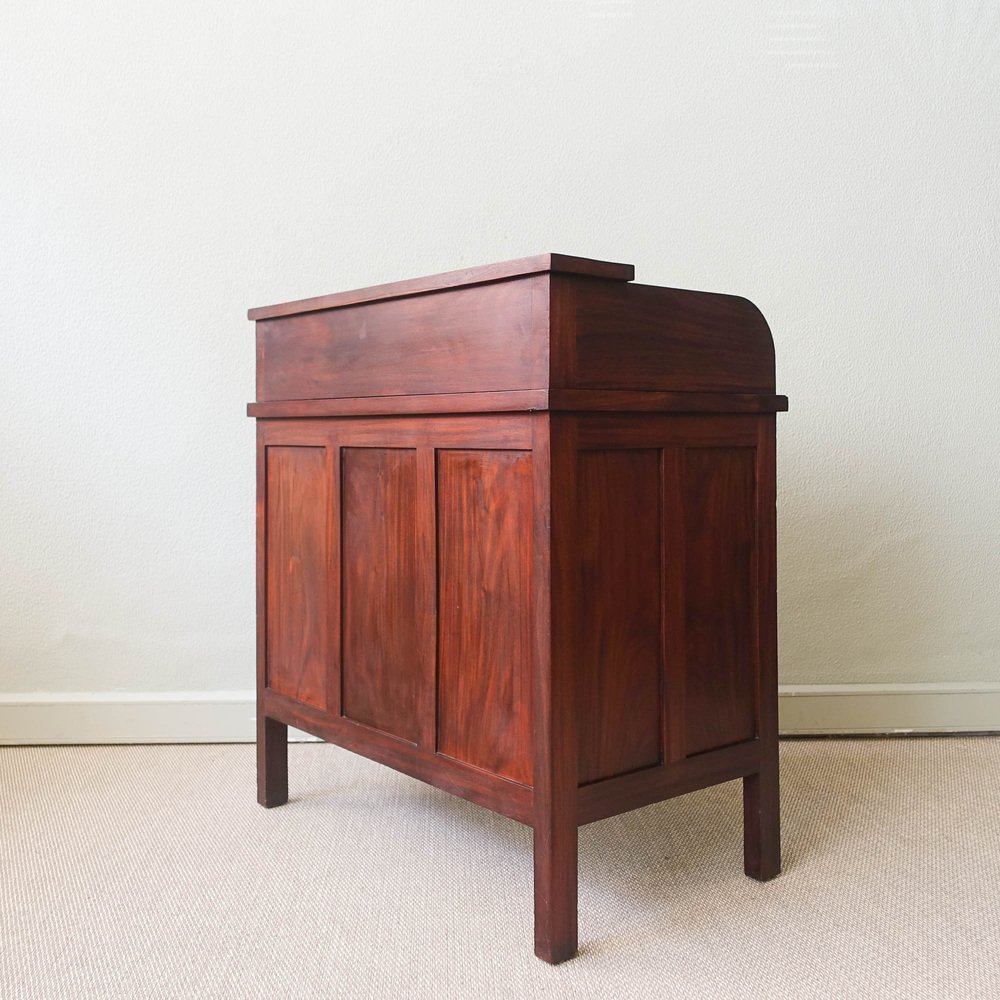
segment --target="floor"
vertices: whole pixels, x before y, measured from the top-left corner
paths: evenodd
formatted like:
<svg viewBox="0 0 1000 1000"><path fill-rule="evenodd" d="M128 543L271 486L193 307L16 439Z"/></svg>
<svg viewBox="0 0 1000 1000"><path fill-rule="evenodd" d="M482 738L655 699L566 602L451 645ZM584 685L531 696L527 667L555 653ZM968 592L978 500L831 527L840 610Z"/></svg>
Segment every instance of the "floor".
<svg viewBox="0 0 1000 1000"><path fill-rule="evenodd" d="M290 746L291 802L269 811L255 805L253 746L239 745L0 748L0 995L4 1000L80 998L518 998L763 998L1000 997L1000 737L896 739L792 740L782 742L784 873L772 883L760 885L742 875L738 782L698 792L581 829L579 957L559 967L548 967L532 955L530 830L325 743Z"/></svg>

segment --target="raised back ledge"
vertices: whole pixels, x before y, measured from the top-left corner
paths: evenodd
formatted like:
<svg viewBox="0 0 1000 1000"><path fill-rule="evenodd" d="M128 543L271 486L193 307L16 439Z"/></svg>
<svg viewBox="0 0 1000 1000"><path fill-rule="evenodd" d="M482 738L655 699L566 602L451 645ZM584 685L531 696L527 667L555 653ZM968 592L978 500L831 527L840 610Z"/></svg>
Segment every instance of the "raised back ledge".
<svg viewBox="0 0 1000 1000"><path fill-rule="evenodd" d="M539 255L357 289L312 298L248 309L249 320L261 320L409 296L445 289L458 288L536 274L554 272L587 276L627 282L634 280L634 265L617 263L553 253Z"/></svg>

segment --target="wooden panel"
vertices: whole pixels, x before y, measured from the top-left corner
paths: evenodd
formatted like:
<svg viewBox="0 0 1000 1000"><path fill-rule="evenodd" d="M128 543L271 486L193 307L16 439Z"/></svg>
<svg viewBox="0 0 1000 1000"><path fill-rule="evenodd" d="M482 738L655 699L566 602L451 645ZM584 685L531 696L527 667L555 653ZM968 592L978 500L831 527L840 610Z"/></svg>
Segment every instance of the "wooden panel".
<svg viewBox="0 0 1000 1000"><path fill-rule="evenodd" d="M342 715L416 744L420 736L425 689L431 678L420 597L422 582L418 545L417 452L411 449L375 449L346 447L342 449Z"/></svg>
<svg viewBox="0 0 1000 1000"><path fill-rule="evenodd" d="M547 383L547 331L534 327L532 301L535 284L549 280L544 276L494 284L257 321L258 401L417 394L541 388Z"/></svg>
<svg viewBox="0 0 1000 1000"><path fill-rule="evenodd" d="M660 509L660 452L654 449L585 451L579 453L577 521L580 567L576 662L579 681L579 783L583 784L659 763L662 758L661 736Z"/></svg>
<svg viewBox="0 0 1000 1000"><path fill-rule="evenodd" d="M688 448L684 460L686 709L686 751L690 754L754 738L755 732L755 589L754 584L755 448Z"/></svg>
<svg viewBox="0 0 1000 1000"><path fill-rule="evenodd" d="M328 515L329 505L326 452L325 448L285 446L266 449L267 501L266 549L266 678L268 687L291 698L322 708L327 707L326 681L330 650L329 635Z"/></svg>
<svg viewBox="0 0 1000 1000"><path fill-rule="evenodd" d="M774 352L769 327L754 304L737 296L584 279L562 275L553 277L553 303L559 302L566 315L553 316L553 324L569 328L575 335L575 356L561 369L570 371L570 380L558 388L636 389L693 392L774 393ZM568 289L565 295L555 293L557 284Z"/></svg>
<svg viewBox="0 0 1000 1000"><path fill-rule="evenodd" d="M531 784L531 641L530 586L532 559L532 469L530 453L519 451L442 451L438 453L438 526L439 554L438 749L441 753L526 784Z"/></svg>

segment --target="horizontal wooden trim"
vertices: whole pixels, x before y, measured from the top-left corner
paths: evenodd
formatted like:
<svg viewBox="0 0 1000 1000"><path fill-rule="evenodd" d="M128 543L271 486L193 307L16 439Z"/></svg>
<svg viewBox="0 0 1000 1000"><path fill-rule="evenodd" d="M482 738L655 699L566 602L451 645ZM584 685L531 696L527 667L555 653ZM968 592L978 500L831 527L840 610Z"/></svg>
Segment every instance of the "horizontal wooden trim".
<svg viewBox="0 0 1000 1000"><path fill-rule="evenodd" d="M751 774L759 771L760 751L757 740L703 753L680 761L641 770L582 786L578 792L578 824L583 825L698 789Z"/></svg>
<svg viewBox="0 0 1000 1000"><path fill-rule="evenodd" d="M533 414L518 412L501 417L496 414L453 414L447 420L433 421L417 415L400 415L389 421L380 416L331 417L328 421L307 418L264 420L258 424L259 438L264 445L400 448L427 447L446 449L458 448L527 450L531 448L533 424L538 418Z"/></svg>
<svg viewBox="0 0 1000 1000"><path fill-rule="evenodd" d="M592 411L698 413L760 413L786 411L788 407L787 396L750 393L716 393L637 390L613 390L593 388L549 389L549 409L563 411Z"/></svg>
<svg viewBox="0 0 1000 1000"><path fill-rule="evenodd" d="M567 273L630 282L634 277L634 265L601 261L566 255L549 253L519 259L463 269L278 304L252 308L247 313L249 320L261 320L376 301L380 301L447 289L463 287L547 272Z"/></svg>
<svg viewBox="0 0 1000 1000"><path fill-rule="evenodd" d="M688 447L757 447L761 415L742 413L719 414L716 419L707 420L697 414L602 412L576 414L573 418L577 423L577 445L580 450L600 449L621 447L624 441L631 448L662 448L674 445Z"/></svg>
<svg viewBox="0 0 1000 1000"><path fill-rule="evenodd" d="M345 718L333 716L269 690L264 694L264 709L267 716L296 727L346 749L388 766L457 796L476 803L517 821L530 825L533 819L531 788L443 756L424 751L405 741Z"/></svg>
<svg viewBox="0 0 1000 1000"><path fill-rule="evenodd" d="M510 412L545 410L548 404L548 391L544 389L517 390L488 392L388 396L258 402L248 404L247 411L249 416L257 418L293 418L411 414Z"/></svg>
<svg viewBox="0 0 1000 1000"><path fill-rule="evenodd" d="M441 394L402 395L252 402L246 407L249 417L269 419L410 414L516 412L546 411L559 412L714 413L766 413L787 411L788 397L768 394L668 392L588 389L554 389L534 388L504 391Z"/></svg>

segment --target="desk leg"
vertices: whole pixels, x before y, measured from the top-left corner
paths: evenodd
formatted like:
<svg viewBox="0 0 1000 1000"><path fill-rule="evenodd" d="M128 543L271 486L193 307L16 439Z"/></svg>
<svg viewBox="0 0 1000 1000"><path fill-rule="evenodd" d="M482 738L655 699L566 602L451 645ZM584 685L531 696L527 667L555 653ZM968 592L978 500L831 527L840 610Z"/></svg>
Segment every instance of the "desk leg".
<svg viewBox="0 0 1000 1000"><path fill-rule="evenodd" d="M534 827L534 895L535 951L536 956L554 965L573 957L577 950L578 833L574 815L568 811L561 814L553 810L539 810Z"/></svg>
<svg viewBox="0 0 1000 1000"><path fill-rule="evenodd" d="M778 875L781 869L779 797L778 764L776 753L773 760L768 760L760 773L747 776L743 780L744 822L744 867L747 875L760 881L767 881Z"/></svg>
<svg viewBox="0 0 1000 1000"><path fill-rule="evenodd" d="M262 806L269 807L280 806L288 801L288 782L287 725L265 716L259 712L257 720L257 765L258 801Z"/></svg>
<svg viewBox="0 0 1000 1000"><path fill-rule="evenodd" d="M776 604L775 423L772 414L758 418L757 474L757 513L758 547L756 561L756 579L758 626L757 669L757 732L761 751L760 772L743 778L745 874L760 881L766 881L778 875L781 867L779 785L777 635Z"/></svg>

